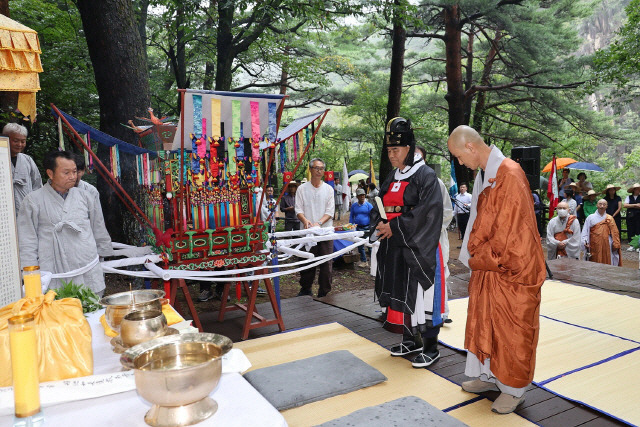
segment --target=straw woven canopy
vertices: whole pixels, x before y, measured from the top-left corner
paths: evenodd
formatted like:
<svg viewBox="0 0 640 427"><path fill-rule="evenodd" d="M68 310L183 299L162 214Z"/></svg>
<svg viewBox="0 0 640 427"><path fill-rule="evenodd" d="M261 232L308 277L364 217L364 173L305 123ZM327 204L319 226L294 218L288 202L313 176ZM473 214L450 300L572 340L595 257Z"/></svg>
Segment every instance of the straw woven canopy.
<svg viewBox="0 0 640 427"><path fill-rule="evenodd" d="M39 73L43 71L40 56L41 52L37 32L3 15L0 15L0 90L18 92L18 108L23 115L28 116L34 121L36 113L36 92L40 90Z"/></svg>

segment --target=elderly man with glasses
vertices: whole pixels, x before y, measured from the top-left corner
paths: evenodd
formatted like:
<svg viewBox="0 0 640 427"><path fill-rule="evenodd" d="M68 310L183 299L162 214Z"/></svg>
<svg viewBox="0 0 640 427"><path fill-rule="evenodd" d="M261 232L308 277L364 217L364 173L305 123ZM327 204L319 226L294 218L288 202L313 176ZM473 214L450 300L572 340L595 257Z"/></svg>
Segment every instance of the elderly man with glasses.
<svg viewBox="0 0 640 427"><path fill-rule="evenodd" d="M335 212L334 195L333 187L323 182L325 164L323 160L317 158L310 161L309 165L311 180L301 185L297 191L295 201L295 213L300 222L303 229L314 227L333 227L333 217ZM319 266L319 284L318 297L326 296L331 289L332 275L332 264L329 260ZM300 280L301 289L298 296L312 295L312 287L315 277L316 267L301 271ZM316 256L328 255L333 252L333 241L324 241L318 243L309 250Z"/></svg>
<svg viewBox="0 0 640 427"><path fill-rule="evenodd" d="M11 168L13 181L15 210L17 215L20 208L22 201L29 193L42 187L42 179L39 171L33 159L29 156L23 153L26 146L26 141L28 133L27 129L22 125L15 123L9 123L3 127L3 134L9 138L10 154L12 163Z"/></svg>

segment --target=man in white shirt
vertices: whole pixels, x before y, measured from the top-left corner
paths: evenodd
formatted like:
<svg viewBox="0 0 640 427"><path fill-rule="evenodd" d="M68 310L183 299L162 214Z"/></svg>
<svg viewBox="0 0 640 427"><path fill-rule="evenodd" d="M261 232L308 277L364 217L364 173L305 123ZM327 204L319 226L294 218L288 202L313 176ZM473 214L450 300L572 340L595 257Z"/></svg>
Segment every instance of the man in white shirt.
<svg viewBox="0 0 640 427"><path fill-rule="evenodd" d="M28 133L27 129L22 125L15 123L9 123L3 127L3 134L9 138L9 142L11 161L11 169L13 184L15 209L16 215L18 214L22 201L29 193L42 187L42 180L38 169L35 163L31 157L22 153L26 146L26 141Z"/></svg>
<svg viewBox="0 0 640 427"><path fill-rule="evenodd" d="M579 222L575 216L569 214L569 207L566 201L558 203L556 209L557 215L549 221L547 228L547 245L548 259L551 260L561 257L566 257L574 259L579 259L580 255L580 239L581 234Z"/></svg>
<svg viewBox="0 0 640 427"><path fill-rule="evenodd" d="M300 221L302 229L310 228L319 226L329 228L333 227L333 218L335 211L334 192L332 187L323 182L325 164L323 160L317 158L310 161L309 166L312 180L301 185L296 193L295 210L297 216ZM332 274L332 262L329 260L319 266L319 284L318 297L323 297L331 290ZM312 295L312 286L315 279L316 266L301 272L300 279L301 290L297 296ZM333 253L333 241L318 242L318 243L309 250L317 257Z"/></svg>
<svg viewBox="0 0 640 427"><path fill-rule="evenodd" d="M467 187L465 183L460 185L459 193L455 197L454 214L456 215L456 219L458 227L460 234L460 238L464 238L465 233L467 224L469 220L471 203L472 201L472 197L467 191Z"/></svg>

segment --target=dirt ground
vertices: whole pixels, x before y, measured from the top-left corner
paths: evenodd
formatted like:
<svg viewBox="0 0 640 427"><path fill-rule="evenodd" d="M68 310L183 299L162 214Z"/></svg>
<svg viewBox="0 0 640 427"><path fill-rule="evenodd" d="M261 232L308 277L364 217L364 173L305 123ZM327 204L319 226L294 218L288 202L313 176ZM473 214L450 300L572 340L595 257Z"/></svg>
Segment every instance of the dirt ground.
<svg viewBox="0 0 640 427"><path fill-rule="evenodd" d="M346 263L341 259L334 261L333 274L332 293L371 289L373 294L374 278L368 274L370 269L356 266L355 262L359 261L359 256L354 256L355 263ZM454 297L464 296L466 292L466 286L464 280L468 279L469 270L457 260L462 242L458 236L458 230L449 231L450 253L449 269L452 275L461 279L453 284L461 289L452 289ZM129 290L130 283L133 289L139 289L145 286L141 279L135 280L131 278L119 275L107 274L106 279L107 287L105 295ZM217 311L220 305L220 301L216 299L201 303L197 300L200 290L199 282L188 282L190 294L198 312ZM299 273L280 277L280 291L282 299L295 297L299 291ZM623 260L623 267L638 269L638 252L627 252L628 245L624 243L622 248ZM258 295L258 303L267 302L267 296ZM230 295L233 303L235 300L235 289L232 284ZM317 294L317 278L313 288L314 294ZM542 242L546 257L546 243L543 238ZM183 301L184 297L178 292L178 300ZM346 222L342 220L333 222L337 225ZM358 253L356 249L354 255ZM243 297L243 302L247 299Z"/></svg>

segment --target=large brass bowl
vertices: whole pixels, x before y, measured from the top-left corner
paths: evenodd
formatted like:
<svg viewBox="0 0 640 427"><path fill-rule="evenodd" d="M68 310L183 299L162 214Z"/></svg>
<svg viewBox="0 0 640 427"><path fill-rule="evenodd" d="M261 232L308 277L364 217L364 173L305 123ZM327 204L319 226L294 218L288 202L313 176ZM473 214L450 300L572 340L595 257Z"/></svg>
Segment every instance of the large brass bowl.
<svg viewBox="0 0 640 427"><path fill-rule="evenodd" d="M100 300L100 304L106 307L105 316L107 323L113 330L119 332L121 322L124 316L130 312L135 311L149 310L150 309L162 311L162 304L161 300L165 294L164 290L145 289L118 293L106 296Z"/></svg>
<svg viewBox="0 0 640 427"><path fill-rule="evenodd" d="M207 396L215 389L220 379L222 366L222 356L232 348L233 344L230 339L222 335L206 333L196 333L160 337L135 346L124 352L120 360L122 365L126 368L134 369L134 376L139 395L154 405L145 416L145 422L154 427L184 426L197 423L213 415L217 409L217 403Z"/></svg>

